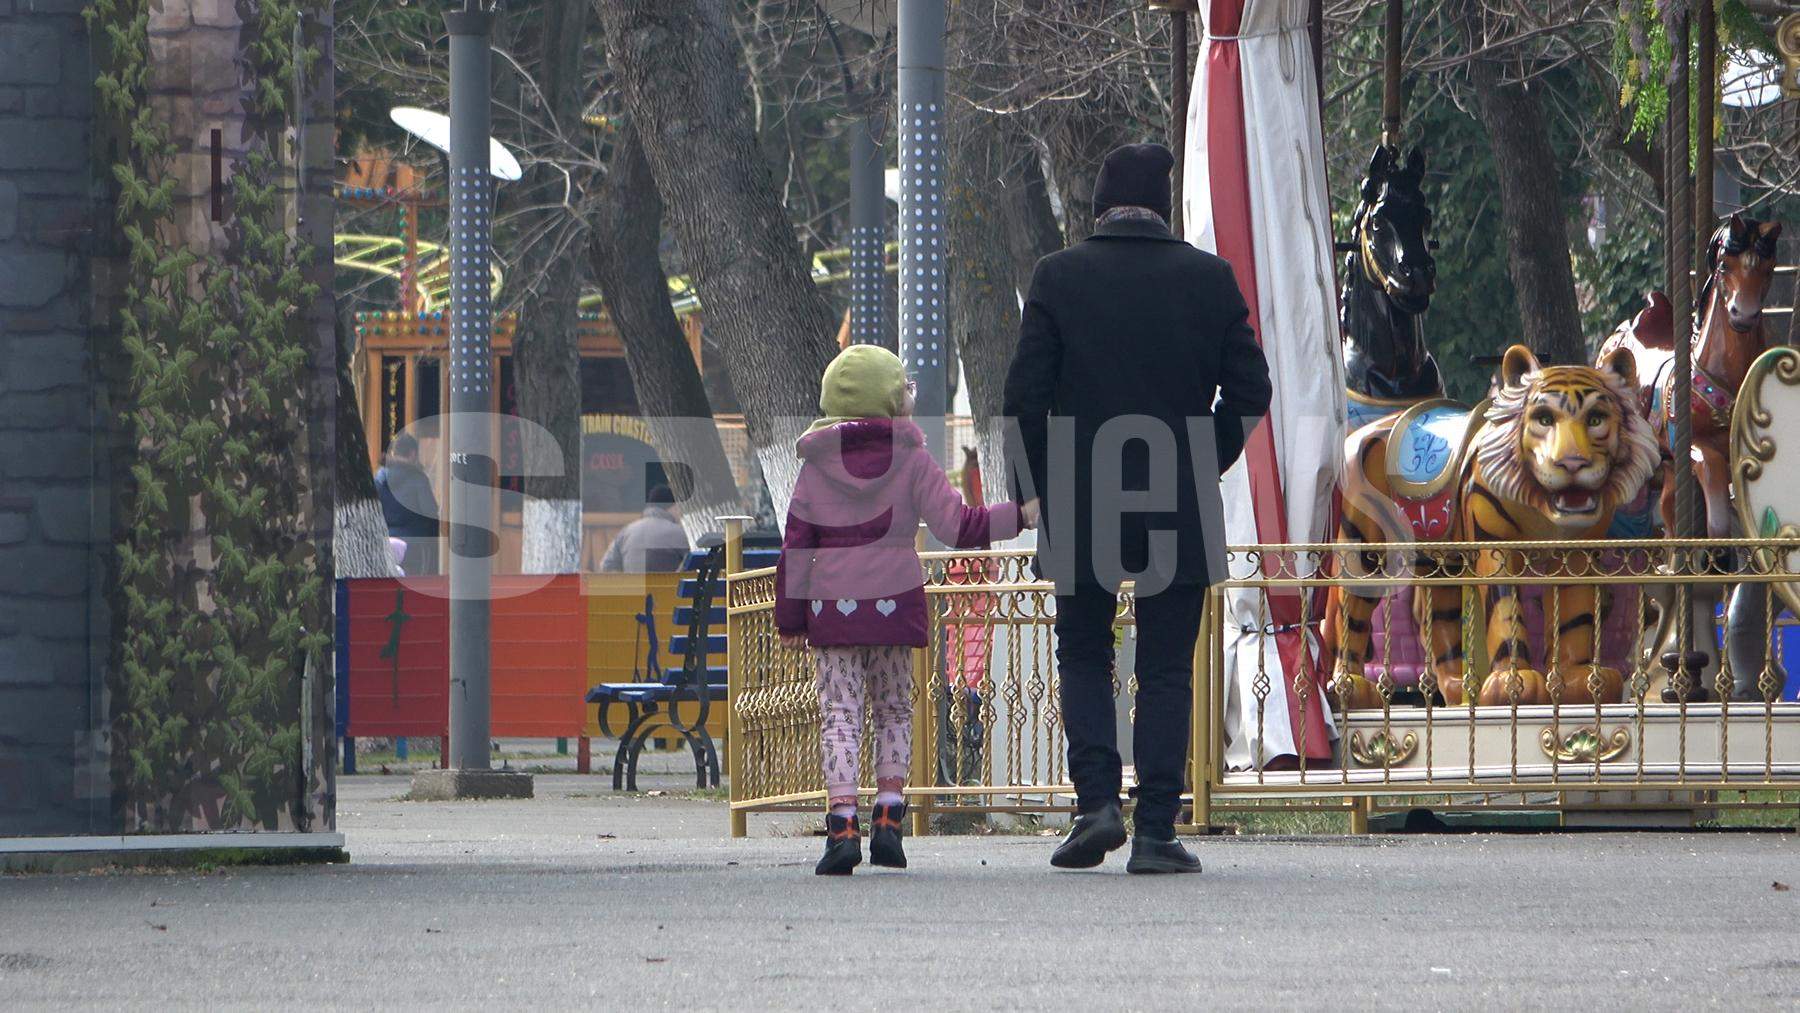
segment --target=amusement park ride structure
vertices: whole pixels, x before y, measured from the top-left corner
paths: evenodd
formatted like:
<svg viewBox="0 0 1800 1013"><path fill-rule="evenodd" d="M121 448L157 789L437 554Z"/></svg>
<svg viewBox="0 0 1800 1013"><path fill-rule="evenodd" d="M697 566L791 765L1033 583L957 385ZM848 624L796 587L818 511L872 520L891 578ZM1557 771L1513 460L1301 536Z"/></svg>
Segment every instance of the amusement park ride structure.
<svg viewBox="0 0 1800 1013"><path fill-rule="evenodd" d="M441 459L443 447L431 420L448 405L449 261L446 245L421 237L421 213L444 208L444 202L418 167L385 153L372 153L347 161L334 192L340 201L370 218L393 212L395 228L392 233L349 232L336 236L336 265L340 270L366 275L393 286L397 308L356 312L353 369L372 468L396 433L415 427L435 480L448 472ZM596 442L648 443L648 429L640 420L624 362L625 350L597 291L579 298L578 347L590 392L584 395L583 431ZM893 274L895 243L873 249L832 249L814 255L811 274L816 285L836 285L852 279L852 259L874 259L880 272ZM680 275L668 278L670 299L697 367L705 370L702 305L690 278ZM512 341L518 325L517 312L495 313L492 346L497 383L490 397L495 415L513 411L510 395ZM583 561L598 560L615 532L636 517L639 505L608 510L603 498L584 512ZM521 518L515 503L502 497L500 567L517 566ZM727 411L715 414L730 452L741 429L741 418ZM500 301L506 281L501 264L490 264L491 301ZM746 456L730 453L739 483L751 479Z"/></svg>

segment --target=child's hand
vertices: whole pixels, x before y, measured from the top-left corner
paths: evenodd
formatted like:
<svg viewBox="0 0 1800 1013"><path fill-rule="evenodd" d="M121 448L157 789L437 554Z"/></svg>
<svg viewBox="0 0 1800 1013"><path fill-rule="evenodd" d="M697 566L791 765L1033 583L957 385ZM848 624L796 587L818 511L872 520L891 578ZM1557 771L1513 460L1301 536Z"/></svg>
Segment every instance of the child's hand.
<svg viewBox="0 0 1800 1013"><path fill-rule="evenodd" d="M1035 498L1020 505L1020 513L1024 527L1034 529L1038 526L1041 509L1040 501Z"/></svg>
<svg viewBox="0 0 1800 1013"><path fill-rule="evenodd" d="M804 650L807 646L807 640L805 635L801 633L784 633L780 635L780 644L784 649L793 650Z"/></svg>

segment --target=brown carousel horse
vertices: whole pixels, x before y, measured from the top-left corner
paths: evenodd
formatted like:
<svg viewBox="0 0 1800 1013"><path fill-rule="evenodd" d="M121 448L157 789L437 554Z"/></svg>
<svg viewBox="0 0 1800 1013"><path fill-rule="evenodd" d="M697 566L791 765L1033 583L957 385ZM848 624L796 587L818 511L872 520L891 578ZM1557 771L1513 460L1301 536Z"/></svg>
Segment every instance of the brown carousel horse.
<svg viewBox="0 0 1800 1013"><path fill-rule="evenodd" d="M1697 297L1697 325L1692 339L1691 456L1689 464L1698 487L1708 538L1731 535L1729 434L1733 405L1752 362L1768 347L1762 311L1773 280L1781 224L1733 215L1714 232L1708 248L1708 274ZM1650 292L1645 310L1616 330L1601 346L1600 360L1619 348L1631 351L1638 365L1640 407L1649 417L1667 465L1672 464L1674 364L1672 317L1666 295ZM1679 695L1666 683L1678 666L1685 671L1688 700L1702 699L1717 669L1711 637L1691 632L1683 639L1671 594L1658 598L1658 628L1653 654L1664 669L1662 698L1672 701ZM1763 601L1766 586L1747 582L1734 592L1728 625L1731 660L1740 694L1762 667L1767 634ZM1688 631L1711 631L1719 590L1716 585L1691 592ZM1665 466L1658 511L1664 532L1675 531L1675 484Z"/></svg>

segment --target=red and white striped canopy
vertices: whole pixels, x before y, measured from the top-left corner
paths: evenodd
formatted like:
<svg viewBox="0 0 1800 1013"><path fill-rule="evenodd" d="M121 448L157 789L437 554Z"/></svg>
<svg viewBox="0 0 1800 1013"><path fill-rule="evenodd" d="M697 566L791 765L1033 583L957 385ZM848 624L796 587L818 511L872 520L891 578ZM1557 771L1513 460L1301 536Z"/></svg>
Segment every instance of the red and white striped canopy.
<svg viewBox="0 0 1800 1013"><path fill-rule="evenodd" d="M1243 458L1223 478L1228 545L1327 541L1332 493L1343 450L1345 398L1318 94L1307 26L1307 0L1200 0L1205 32L1188 112L1183 201L1187 239L1231 261L1250 308L1251 320L1270 365L1274 394L1269 417L1252 435ZM1299 752L1302 739L1309 760L1329 759L1334 728L1323 700L1328 674L1317 670L1320 601L1303 604L1299 594L1272 594L1265 609L1255 592L1229 594L1226 649L1228 761L1235 769ZM1256 690L1259 673L1267 675L1269 691L1259 707Z"/></svg>

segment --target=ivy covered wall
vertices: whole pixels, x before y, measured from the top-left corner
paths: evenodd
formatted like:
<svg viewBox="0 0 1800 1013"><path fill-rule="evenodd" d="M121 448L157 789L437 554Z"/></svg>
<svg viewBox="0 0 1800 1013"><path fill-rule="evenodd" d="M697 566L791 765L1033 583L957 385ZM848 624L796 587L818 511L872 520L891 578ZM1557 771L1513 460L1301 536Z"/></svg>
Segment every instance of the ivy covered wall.
<svg viewBox="0 0 1800 1013"><path fill-rule="evenodd" d="M0 6L0 415L0 835L236 829L324 830L332 828L330 542L335 347L330 324L330 0L41 0Z"/></svg>
<svg viewBox="0 0 1800 1013"><path fill-rule="evenodd" d="M96 84L101 125L116 142L108 175L118 194L113 228L122 241L118 309L109 321L105 353L117 368L108 380L116 430L112 592L115 627L108 667L112 769L116 802L127 829L165 832L217 828L322 829L332 823L328 711L331 638L328 529L331 396L329 339L322 343L310 317L321 291L308 265L322 254L300 239L303 207L296 194L300 115L322 62L307 33L329 32L328 3L290 0L94 0L87 13L100 45Z"/></svg>

